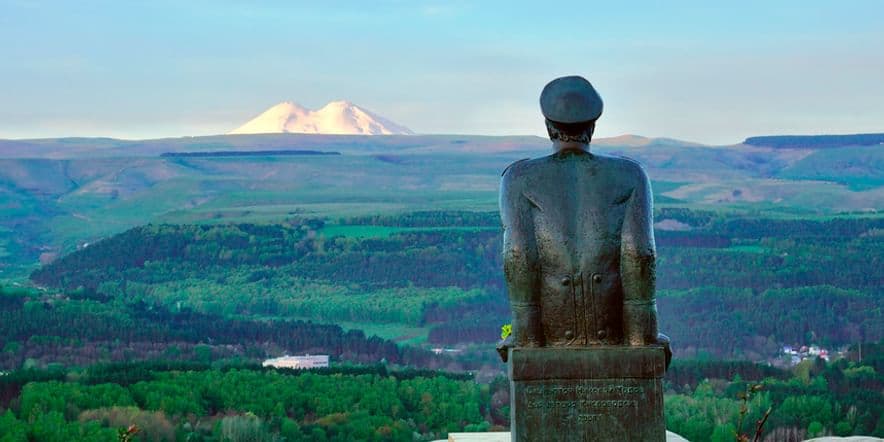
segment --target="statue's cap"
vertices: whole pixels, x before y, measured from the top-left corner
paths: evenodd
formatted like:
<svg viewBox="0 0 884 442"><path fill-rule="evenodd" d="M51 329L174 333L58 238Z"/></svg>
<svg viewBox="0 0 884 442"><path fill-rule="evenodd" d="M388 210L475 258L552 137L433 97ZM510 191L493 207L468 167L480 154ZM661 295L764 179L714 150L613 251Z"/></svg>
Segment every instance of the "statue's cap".
<svg viewBox="0 0 884 442"><path fill-rule="evenodd" d="M540 104L542 113L546 119L556 122L569 124L593 121L599 118L603 109L603 103L601 98L589 81L579 76L567 76L555 79L545 86L540 96Z"/></svg>

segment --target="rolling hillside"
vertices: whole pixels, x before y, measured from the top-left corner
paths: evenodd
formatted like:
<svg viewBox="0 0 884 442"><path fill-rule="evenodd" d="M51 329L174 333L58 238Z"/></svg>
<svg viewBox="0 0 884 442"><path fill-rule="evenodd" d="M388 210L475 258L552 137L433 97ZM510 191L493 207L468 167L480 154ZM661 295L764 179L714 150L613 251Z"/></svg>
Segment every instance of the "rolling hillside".
<svg viewBox="0 0 884 442"><path fill-rule="evenodd" d="M110 235L147 222L204 222L277 221L294 216L347 216L415 210L462 209L495 211L499 173L514 160L548 154L548 142L536 137L433 136L380 136L269 134L145 140L84 139L0 140L0 256L7 257L0 267L0 277L22 276L21 266L31 266ZM701 207L718 210L751 210L807 216L826 216L842 212L868 212L883 207L884 152L877 146L855 146L824 149L783 149L741 145L717 147L672 140L630 136L596 140L594 152L632 157L645 164L653 181L658 205ZM284 153L302 150L342 154L295 156ZM252 153L246 156L219 155L225 152Z"/></svg>

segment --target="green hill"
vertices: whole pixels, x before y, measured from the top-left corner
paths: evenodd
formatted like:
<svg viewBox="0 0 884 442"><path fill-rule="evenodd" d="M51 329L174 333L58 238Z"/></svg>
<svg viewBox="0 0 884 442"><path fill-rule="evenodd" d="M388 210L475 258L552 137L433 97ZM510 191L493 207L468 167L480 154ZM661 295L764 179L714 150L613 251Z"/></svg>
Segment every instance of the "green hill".
<svg viewBox="0 0 884 442"><path fill-rule="evenodd" d="M509 310L501 273L500 234L496 212L425 212L410 214L331 220L292 219L286 224L153 225L135 228L65 256L31 274L37 284L65 290L84 288L116 299L139 299L169 307L186 307L209 315L302 318L366 329L389 323L383 337L414 342L415 332L436 345L497 341L500 325L509 322ZM884 338L883 298L880 291L884 258L884 218L847 218L824 221L760 219L686 210L663 209L656 218L676 221L690 230L657 230L660 328L673 336L677 356L706 355L766 360L776 357L782 346L815 343L835 348L864 339L873 341Z"/></svg>

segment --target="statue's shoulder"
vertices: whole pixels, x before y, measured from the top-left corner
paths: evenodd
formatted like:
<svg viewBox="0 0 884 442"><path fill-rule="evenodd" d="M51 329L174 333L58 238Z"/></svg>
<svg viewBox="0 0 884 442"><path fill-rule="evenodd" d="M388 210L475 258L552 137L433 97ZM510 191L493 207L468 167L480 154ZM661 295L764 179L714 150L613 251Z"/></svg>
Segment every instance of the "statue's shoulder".
<svg viewBox="0 0 884 442"><path fill-rule="evenodd" d="M637 180L647 180L647 174L643 166L637 161L627 157L611 155L603 155L595 154L597 159L605 163L603 167L616 170L618 174Z"/></svg>
<svg viewBox="0 0 884 442"><path fill-rule="evenodd" d="M523 158L512 163L505 168L501 174L504 179L511 179L520 175L521 175L524 170L524 166L532 161L530 158Z"/></svg>

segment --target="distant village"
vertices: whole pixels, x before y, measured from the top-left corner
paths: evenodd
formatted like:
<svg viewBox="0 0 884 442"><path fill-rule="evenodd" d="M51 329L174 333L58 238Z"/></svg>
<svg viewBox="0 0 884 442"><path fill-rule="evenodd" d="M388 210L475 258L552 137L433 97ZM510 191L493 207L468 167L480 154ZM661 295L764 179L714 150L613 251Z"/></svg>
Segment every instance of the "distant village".
<svg viewBox="0 0 884 442"><path fill-rule="evenodd" d="M794 346L784 345L781 350L782 354L781 357L774 361L773 365L779 366L792 367L806 360L819 358L827 362L833 359L843 357L846 352L846 348L835 352L830 352L830 350L815 345L805 346Z"/></svg>
<svg viewBox="0 0 884 442"><path fill-rule="evenodd" d="M265 360L262 364L263 367L285 368L296 369L303 369L324 368L329 367L329 355L308 355L310 354L302 356L290 356L286 355L281 357L269 359Z"/></svg>

